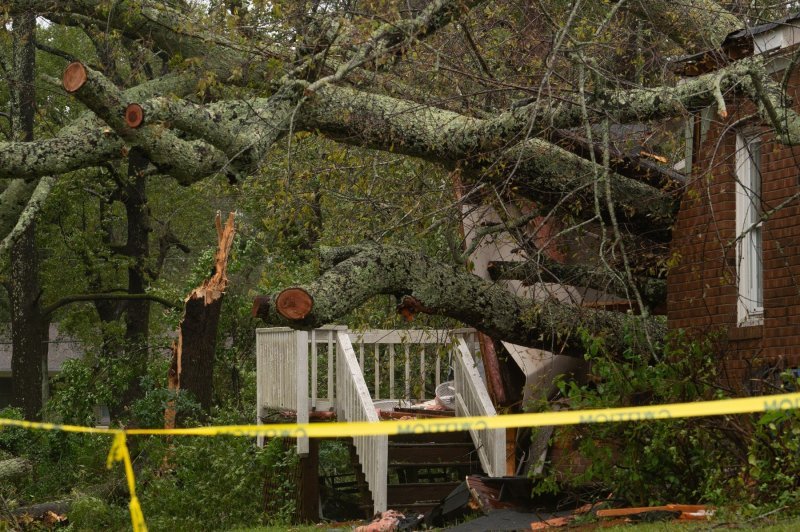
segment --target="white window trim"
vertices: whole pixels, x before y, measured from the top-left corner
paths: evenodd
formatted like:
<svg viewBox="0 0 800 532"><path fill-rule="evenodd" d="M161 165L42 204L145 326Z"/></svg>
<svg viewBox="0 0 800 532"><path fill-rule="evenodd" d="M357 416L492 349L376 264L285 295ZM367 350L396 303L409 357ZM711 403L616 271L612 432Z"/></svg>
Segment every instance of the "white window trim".
<svg viewBox="0 0 800 532"><path fill-rule="evenodd" d="M760 155L761 143L757 136L739 132L736 136L736 256L738 287L737 310L737 321L739 326L763 325L764 314L763 301L763 248L761 210L761 186Z"/></svg>

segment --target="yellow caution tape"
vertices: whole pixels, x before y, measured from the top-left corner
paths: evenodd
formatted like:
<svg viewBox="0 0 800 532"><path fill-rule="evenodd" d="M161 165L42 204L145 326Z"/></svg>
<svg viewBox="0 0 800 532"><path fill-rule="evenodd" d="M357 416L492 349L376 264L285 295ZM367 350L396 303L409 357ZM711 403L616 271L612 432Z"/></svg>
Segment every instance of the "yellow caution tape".
<svg viewBox="0 0 800 532"><path fill-rule="evenodd" d="M106 429L69 425L33 422L0 418L0 427L12 426L30 429L114 435L107 462L110 469L116 461L123 462L131 497L130 508L133 532L147 532L146 524L135 490L135 478L125 437L133 435L236 436L258 436L286 438L304 437L318 438L435 433L520 427L551 426L683 418L740 414L795 409L800 408L800 392L745 398L632 407L488 416L383 421L379 422L348 422L218 426L172 429Z"/></svg>

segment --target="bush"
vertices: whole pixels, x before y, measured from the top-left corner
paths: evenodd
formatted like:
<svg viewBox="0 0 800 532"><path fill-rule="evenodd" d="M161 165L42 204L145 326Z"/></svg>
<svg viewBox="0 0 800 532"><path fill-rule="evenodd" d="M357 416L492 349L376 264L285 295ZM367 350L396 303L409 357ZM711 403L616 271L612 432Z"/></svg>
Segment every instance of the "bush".
<svg viewBox="0 0 800 532"><path fill-rule="evenodd" d="M634 506L675 502L702 502L718 504L741 502L743 497L755 505L781 498L796 501L800 475L800 415L795 412L770 412L765 414L650 421L591 424L562 427L558 430L558 440L570 442L588 467L574 472L549 470L538 480L536 492L545 492L563 489L588 488L610 493ZM620 359L605 352L602 339L586 337L587 357L593 365L588 385L565 380L558 382L562 402L574 409L608 408L721 399L728 395L718 385L713 340L689 341L679 333L658 350L658 355L627 350Z"/></svg>

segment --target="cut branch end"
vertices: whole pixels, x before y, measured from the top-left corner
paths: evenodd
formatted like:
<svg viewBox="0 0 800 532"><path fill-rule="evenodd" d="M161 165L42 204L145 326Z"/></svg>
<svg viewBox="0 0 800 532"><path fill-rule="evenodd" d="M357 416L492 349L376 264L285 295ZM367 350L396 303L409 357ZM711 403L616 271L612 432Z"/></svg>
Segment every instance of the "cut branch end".
<svg viewBox="0 0 800 532"><path fill-rule="evenodd" d="M135 103L131 103L126 107L124 119L129 128L138 128L144 121L144 111L140 104Z"/></svg>
<svg viewBox="0 0 800 532"><path fill-rule="evenodd" d="M293 320L302 320L310 313L313 307L313 297L305 290L298 287L292 287L284 290L278 294L275 304L277 312L286 319Z"/></svg>
<svg viewBox="0 0 800 532"><path fill-rule="evenodd" d="M65 69L62 76L62 84L67 93L73 93L79 90L87 81L87 71L81 62L72 62Z"/></svg>

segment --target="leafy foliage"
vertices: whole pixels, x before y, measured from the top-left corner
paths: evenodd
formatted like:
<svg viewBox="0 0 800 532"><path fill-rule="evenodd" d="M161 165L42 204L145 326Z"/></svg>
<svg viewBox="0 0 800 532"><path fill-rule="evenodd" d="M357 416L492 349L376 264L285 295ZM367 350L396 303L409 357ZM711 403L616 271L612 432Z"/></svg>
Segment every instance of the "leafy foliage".
<svg viewBox="0 0 800 532"><path fill-rule="evenodd" d="M556 491L566 487L608 493L634 506L696 501L718 504L742 503L743 493L752 504L784 504L798 499L800 456L797 452L800 419L796 412L777 412L755 415L591 424L560 428L555 438L559 445L568 449L567 462L576 467L552 469L537 482L536 492ZM691 340L677 333L664 347L660 357L628 349L621 358L604 351L602 339L584 337L592 370L587 383L563 380L558 383L562 402L572 409L607 408L723 399L729 394L718 385L713 338ZM796 383L785 382L792 390Z"/></svg>

